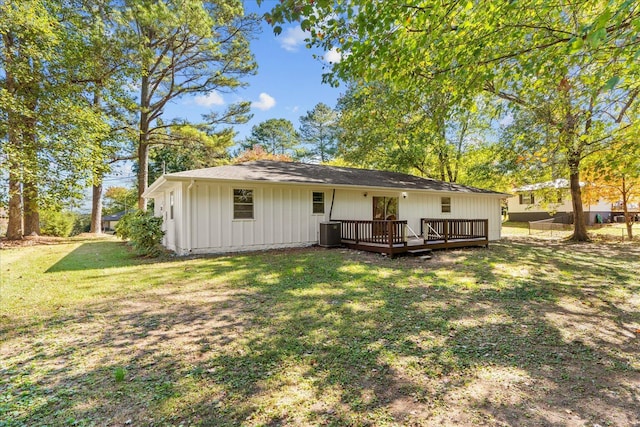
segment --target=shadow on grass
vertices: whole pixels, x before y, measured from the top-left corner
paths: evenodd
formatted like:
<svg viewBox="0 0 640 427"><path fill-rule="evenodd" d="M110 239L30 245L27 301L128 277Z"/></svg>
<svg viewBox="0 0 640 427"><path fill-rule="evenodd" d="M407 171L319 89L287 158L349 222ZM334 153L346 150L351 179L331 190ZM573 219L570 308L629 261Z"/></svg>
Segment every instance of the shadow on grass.
<svg viewBox="0 0 640 427"><path fill-rule="evenodd" d="M7 397L3 404L17 412L15 424L40 423L115 423L218 425L362 425L399 424L459 425L490 424L558 426L581 422L627 425L639 423L637 408L640 377L630 358L639 354L629 325L638 325L640 317L616 298L617 286L634 293L639 291L634 269L625 266L638 256L638 249L610 248L604 251L591 246L514 244L496 244L489 250L455 251L435 258L452 258L451 265L419 265L408 259L391 260L343 251L306 250L186 260L166 267L180 270L179 280L130 299L86 307L74 315L42 326L44 333L11 343L9 381L2 384ZM124 366L127 380L115 383L113 370ZM22 404L27 395L32 405Z"/></svg>

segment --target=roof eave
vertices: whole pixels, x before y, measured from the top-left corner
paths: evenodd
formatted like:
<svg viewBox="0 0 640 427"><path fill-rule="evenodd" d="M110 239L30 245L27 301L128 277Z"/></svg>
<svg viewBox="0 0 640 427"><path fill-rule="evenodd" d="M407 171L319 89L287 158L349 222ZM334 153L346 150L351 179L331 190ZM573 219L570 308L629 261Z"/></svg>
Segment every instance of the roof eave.
<svg viewBox="0 0 640 427"><path fill-rule="evenodd" d="M168 181L165 174L161 176L150 186L143 192L142 197L146 199L154 197L154 193L158 192L161 186Z"/></svg>
<svg viewBox="0 0 640 427"><path fill-rule="evenodd" d="M481 195L502 198L506 198L512 196L512 194L496 192L480 192L430 189L424 188L371 186L352 184L335 184L319 182L274 181L255 179L240 179L212 177L184 176L168 175L163 175L146 190L142 197L152 197L146 193L150 194L158 189L163 184L170 181L175 182L188 182L195 181L218 182L239 182L257 184L299 185L300 186L314 186L330 188L359 189L372 189L382 191L408 191L429 192L442 194L463 195ZM156 185L160 179L165 179L162 183Z"/></svg>

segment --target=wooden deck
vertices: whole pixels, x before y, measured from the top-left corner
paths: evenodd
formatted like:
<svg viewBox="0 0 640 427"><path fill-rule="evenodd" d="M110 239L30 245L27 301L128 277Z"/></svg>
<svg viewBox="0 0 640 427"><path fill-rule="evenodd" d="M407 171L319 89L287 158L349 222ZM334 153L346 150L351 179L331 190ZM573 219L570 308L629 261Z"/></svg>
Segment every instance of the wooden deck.
<svg viewBox="0 0 640 427"><path fill-rule="evenodd" d="M347 247L359 250L374 252L385 253L391 256L428 249L441 249L478 246L488 247L488 220L484 219L435 219L421 218L420 236L408 236L406 220L385 221L381 220L338 220L341 224L341 243Z"/></svg>

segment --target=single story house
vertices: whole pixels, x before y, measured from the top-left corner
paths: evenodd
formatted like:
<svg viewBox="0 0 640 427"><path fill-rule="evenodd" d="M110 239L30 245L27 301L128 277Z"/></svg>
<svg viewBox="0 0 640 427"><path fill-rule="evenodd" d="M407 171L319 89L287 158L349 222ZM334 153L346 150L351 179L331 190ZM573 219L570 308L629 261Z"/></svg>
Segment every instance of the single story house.
<svg viewBox="0 0 640 427"><path fill-rule="evenodd" d="M569 224L573 222L573 209L569 181L564 178L551 181L527 185L511 190L515 195L507 199L509 220L519 222L525 222L554 219L554 222ZM588 225L595 224L599 214L599 219L605 221L610 218L612 210L611 203L599 201L593 204L583 203L586 221Z"/></svg>
<svg viewBox="0 0 640 427"><path fill-rule="evenodd" d="M405 250L409 239L421 235L425 244L429 234L432 243L451 243L456 236L459 240L465 236L484 239L484 244L501 238L501 202L507 194L393 172L275 161L253 161L245 163L165 174L159 178L144 192L143 197L154 200L154 215L162 217L165 234L163 242L165 247L179 254L217 253L303 246L321 243L320 226L330 221L342 222L341 242L368 243L379 253ZM434 223L427 223L424 219L434 219Z"/></svg>
<svg viewBox="0 0 640 427"><path fill-rule="evenodd" d="M110 215L102 216L102 231L110 231L115 230L116 225L117 225L121 218L125 215L126 211L121 211Z"/></svg>

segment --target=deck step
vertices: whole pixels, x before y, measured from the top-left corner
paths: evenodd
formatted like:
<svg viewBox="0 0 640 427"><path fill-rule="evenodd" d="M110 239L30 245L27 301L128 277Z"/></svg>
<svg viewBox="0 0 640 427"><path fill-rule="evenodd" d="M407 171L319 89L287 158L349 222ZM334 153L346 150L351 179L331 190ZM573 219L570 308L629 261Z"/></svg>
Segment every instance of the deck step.
<svg viewBox="0 0 640 427"><path fill-rule="evenodd" d="M413 256L424 256L429 255L432 253L432 249L426 248L420 248L422 249L418 249L408 250L407 253Z"/></svg>

